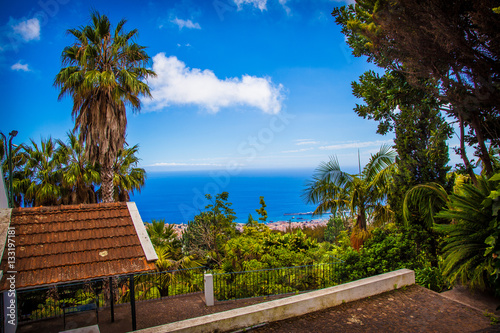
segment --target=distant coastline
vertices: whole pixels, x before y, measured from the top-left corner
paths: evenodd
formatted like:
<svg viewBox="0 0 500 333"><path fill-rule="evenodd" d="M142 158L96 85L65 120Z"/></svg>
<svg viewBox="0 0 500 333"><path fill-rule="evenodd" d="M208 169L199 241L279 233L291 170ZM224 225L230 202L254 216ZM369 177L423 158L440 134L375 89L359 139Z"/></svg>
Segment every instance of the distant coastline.
<svg viewBox="0 0 500 333"><path fill-rule="evenodd" d="M290 230L290 228L293 230L298 228L302 228L307 227L314 228L324 226L328 223L328 219L323 218L319 219L315 219L302 221L287 221L285 220L266 223L264 224L272 230L278 230L276 231L286 232ZM187 227L187 224L169 224L173 226L176 233L179 238ZM242 231L245 224L243 223L237 223L236 228L240 231Z"/></svg>

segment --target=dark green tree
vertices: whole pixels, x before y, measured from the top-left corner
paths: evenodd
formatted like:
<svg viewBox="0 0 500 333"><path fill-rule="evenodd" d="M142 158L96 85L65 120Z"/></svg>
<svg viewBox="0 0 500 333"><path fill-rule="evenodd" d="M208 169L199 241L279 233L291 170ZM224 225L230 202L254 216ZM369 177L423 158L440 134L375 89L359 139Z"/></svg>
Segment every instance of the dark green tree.
<svg viewBox="0 0 500 333"><path fill-rule="evenodd" d="M267 206L264 200L264 196L260 196L260 203L261 207L260 209L256 209L256 212L260 215L259 220L260 221L265 222L267 219L267 212L265 209Z"/></svg>
<svg viewBox="0 0 500 333"><path fill-rule="evenodd" d="M206 206L204 211L194 217L194 220L189 222L187 227L182 237L182 241L185 251L191 255L195 255L201 259L206 259L207 265L212 266L216 265L219 266L222 262L222 255L223 245L230 239L236 235L236 229L234 221L236 217L228 199L229 195L227 192L222 192L214 198L209 194L205 196L211 203Z"/></svg>
<svg viewBox="0 0 500 333"><path fill-rule="evenodd" d="M340 217L337 217L331 216L328 221L326 227L324 235L324 239L329 242L334 243L337 241L338 236L339 236L341 231L345 230L345 228L344 223Z"/></svg>
<svg viewBox="0 0 500 333"><path fill-rule="evenodd" d="M404 74L407 80L416 87L424 89L445 105L447 114L455 118L461 128L461 141L475 147L477 155L482 161L487 174L492 174L493 168L488 151L488 142L495 146L500 144L500 112L499 108L500 92L498 85L500 78L498 29L499 15L493 10L500 4L498 0L475 1L471 0L435 1L398 0L394 1L384 0L359 0L356 4L335 9L333 13L337 23L342 26L342 31L346 36L355 56L365 55L369 60L382 68ZM466 157L465 150L462 146L460 150L466 168L470 172L470 163Z"/></svg>

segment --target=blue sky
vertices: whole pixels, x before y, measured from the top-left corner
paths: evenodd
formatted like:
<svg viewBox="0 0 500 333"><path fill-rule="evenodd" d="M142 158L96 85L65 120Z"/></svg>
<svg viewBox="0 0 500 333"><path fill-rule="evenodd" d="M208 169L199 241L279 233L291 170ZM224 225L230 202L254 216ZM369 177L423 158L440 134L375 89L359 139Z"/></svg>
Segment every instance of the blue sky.
<svg viewBox="0 0 500 333"><path fill-rule="evenodd" d="M143 108L139 114L128 113L127 141L130 145L139 144L141 163L148 171L212 169L254 169L313 168L332 155L336 155L345 169L356 167L359 148L363 165L382 143L392 143L393 137L376 135L376 122L359 118L353 110L357 101L352 95L350 83L372 66L363 59L353 57L330 13L334 7L344 5L346 1L302 0L127 1L41 0L5 3L0 14L0 71L3 78L0 84L4 102L1 111L0 131L19 130L14 143L51 137L64 139L73 126L71 115L72 101L70 96L58 101L58 90L53 85L54 78L60 69L62 49L74 42L65 30L88 24L90 10L94 9L109 17L114 26L122 18L127 19L126 30L139 29L138 43L148 47L147 52L152 58L151 66L159 75L150 82L154 99L143 100Z"/></svg>

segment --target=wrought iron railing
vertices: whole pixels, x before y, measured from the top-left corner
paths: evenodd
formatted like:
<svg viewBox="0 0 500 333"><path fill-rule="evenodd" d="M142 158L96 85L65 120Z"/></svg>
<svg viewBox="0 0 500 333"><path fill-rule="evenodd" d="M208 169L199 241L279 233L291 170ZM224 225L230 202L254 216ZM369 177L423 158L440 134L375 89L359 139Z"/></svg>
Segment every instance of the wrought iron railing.
<svg viewBox="0 0 500 333"><path fill-rule="evenodd" d="M311 265L249 271L214 274L214 289L215 299L220 300L226 300L294 293L305 291L309 291L333 286L341 283L339 268L342 263L339 259L329 263Z"/></svg>
<svg viewBox="0 0 500 333"><path fill-rule="evenodd" d="M134 292L134 300L139 301L151 300L203 291L203 275L206 267L199 267L188 269L117 276L72 283L60 283L49 286L17 291L18 317L19 322L31 321L62 316L65 307L77 307L93 303L100 308L130 302L130 279L133 278Z"/></svg>

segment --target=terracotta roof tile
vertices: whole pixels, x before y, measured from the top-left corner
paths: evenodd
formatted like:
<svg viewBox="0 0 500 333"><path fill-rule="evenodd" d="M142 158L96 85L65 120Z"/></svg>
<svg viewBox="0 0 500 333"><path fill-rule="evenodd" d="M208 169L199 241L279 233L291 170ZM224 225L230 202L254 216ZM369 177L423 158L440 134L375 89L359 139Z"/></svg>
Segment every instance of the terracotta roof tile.
<svg viewBox="0 0 500 333"><path fill-rule="evenodd" d="M147 261L125 202L104 204L73 205L65 206L26 208L17 208L12 211L11 224L16 230L16 285L18 289L32 286L73 281L122 274L135 273L154 270L154 263ZM2 258L0 270L8 271L6 252ZM5 276L1 283L1 290L6 288Z"/></svg>

